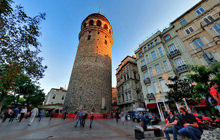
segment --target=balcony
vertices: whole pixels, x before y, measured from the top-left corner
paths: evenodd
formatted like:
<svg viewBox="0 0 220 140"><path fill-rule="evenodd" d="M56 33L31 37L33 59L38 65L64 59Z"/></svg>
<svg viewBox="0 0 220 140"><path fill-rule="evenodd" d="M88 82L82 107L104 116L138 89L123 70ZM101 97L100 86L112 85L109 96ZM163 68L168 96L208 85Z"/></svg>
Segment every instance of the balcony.
<svg viewBox="0 0 220 140"><path fill-rule="evenodd" d="M145 78L144 81L145 84L151 83L151 82L150 78Z"/></svg>
<svg viewBox="0 0 220 140"><path fill-rule="evenodd" d="M213 37L213 40L218 44L219 41L220 43L220 35L216 35L218 36Z"/></svg>
<svg viewBox="0 0 220 140"><path fill-rule="evenodd" d="M155 100L155 97L153 93L148 93L146 96L148 100Z"/></svg>
<svg viewBox="0 0 220 140"><path fill-rule="evenodd" d="M183 72L188 72L189 71L188 67L184 64L185 65L178 66L177 69L178 74L185 73Z"/></svg>
<svg viewBox="0 0 220 140"><path fill-rule="evenodd" d="M212 23L216 21L220 18L220 12L216 13L216 14L212 16L207 16L209 17L205 18L204 19L200 24L202 29L203 27L203 30L205 26L207 26Z"/></svg>
<svg viewBox="0 0 220 140"><path fill-rule="evenodd" d="M169 53L170 58L175 58L173 57L177 56L181 54L179 50L177 49L174 50Z"/></svg>
<svg viewBox="0 0 220 140"><path fill-rule="evenodd" d="M146 65L142 65L144 66L141 66L141 70L143 71L147 70L147 66Z"/></svg>

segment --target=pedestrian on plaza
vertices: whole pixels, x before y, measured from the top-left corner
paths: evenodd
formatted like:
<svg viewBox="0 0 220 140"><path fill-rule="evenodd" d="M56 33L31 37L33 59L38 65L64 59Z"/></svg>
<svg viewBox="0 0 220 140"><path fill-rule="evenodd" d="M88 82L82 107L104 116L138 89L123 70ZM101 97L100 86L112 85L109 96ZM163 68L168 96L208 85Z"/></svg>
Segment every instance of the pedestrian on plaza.
<svg viewBox="0 0 220 140"><path fill-rule="evenodd" d="M81 125L82 121L81 123L82 120L83 112L81 108L80 109L76 115L76 117L78 113L78 118L74 126L76 128L78 124L79 120Z"/></svg>
<svg viewBox="0 0 220 140"><path fill-rule="evenodd" d="M216 108L217 106L217 108L220 113L220 95L218 91L217 90L218 84L215 82L211 82L210 85L210 92L209 90L210 95L214 98L217 103Z"/></svg>
<svg viewBox="0 0 220 140"><path fill-rule="evenodd" d="M65 120L68 113L66 109L63 116L64 121Z"/></svg>
<svg viewBox="0 0 220 140"><path fill-rule="evenodd" d="M74 121L77 117L78 111L75 111L74 113L75 117L74 115Z"/></svg>
<svg viewBox="0 0 220 140"><path fill-rule="evenodd" d="M4 123L9 116L8 111L9 113L9 108L8 108L4 110L4 116L2 120L2 123Z"/></svg>
<svg viewBox="0 0 220 140"><path fill-rule="evenodd" d="M20 123L23 118L27 113L27 107L23 108L21 110L21 115L19 121Z"/></svg>
<svg viewBox="0 0 220 140"><path fill-rule="evenodd" d="M120 114L120 119L123 125L125 124L125 113L122 111Z"/></svg>
<svg viewBox="0 0 220 140"><path fill-rule="evenodd" d="M181 128L183 127L177 124L181 124L177 122L180 120L174 115L174 111L171 111L169 110L167 111L169 115L167 119L169 120L167 122L162 130L165 134L167 140L171 140L170 139L169 133L172 133L173 135L173 140L177 140L177 131Z"/></svg>
<svg viewBox="0 0 220 140"><path fill-rule="evenodd" d="M94 117L94 111L96 110L92 109L92 112L90 114L90 130L92 128L92 124Z"/></svg>
<svg viewBox="0 0 220 140"><path fill-rule="evenodd" d="M28 126L32 126L31 125L34 120L36 116L38 116L39 111L38 108L34 107L31 111L30 122L29 120Z"/></svg>
<svg viewBox="0 0 220 140"><path fill-rule="evenodd" d="M113 111L111 111L111 117L113 120Z"/></svg>
<svg viewBox="0 0 220 140"><path fill-rule="evenodd" d="M21 115L21 112L22 108L19 108L18 114L16 118L17 121L20 117Z"/></svg>
<svg viewBox="0 0 220 140"><path fill-rule="evenodd" d="M199 140L202 134L202 129L200 128L198 123L194 115L191 114L187 112L185 108L181 107L179 109L182 114L182 119L184 123L183 127L184 125L184 127L179 130L178 129L178 134L191 138L193 140Z"/></svg>
<svg viewBox="0 0 220 140"><path fill-rule="evenodd" d="M46 110L42 109L41 108L39 118L39 123L44 115L45 117L45 111Z"/></svg>
<svg viewBox="0 0 220 140"><path fill-rule="evenodd" d="M13 122L14 118L16 118L18 114L19 110L20 109L16 108L13 110L13 114L10 119L9 122Z"/></svg>
<svg viewBox="0 0 220 140"><path fill-rule="evenodd" d="M55 108L54 107L50 113L50 121L52 119L55 112Z"/></svg>
<svg viewBox="0 0 220 140"><path fill-rule="evenodd" d="M139 126L143 128L143 129L147 129L147 120L145 115L144 112L141 112L141 120L139 124Z"/></svg>
<svg viewBox="0 0 220 140"><path fill-rule="evenodd" d="M119 117L119 113L118 108L115 113L116 122L118 123L118 119L121 117Z"/></svg>

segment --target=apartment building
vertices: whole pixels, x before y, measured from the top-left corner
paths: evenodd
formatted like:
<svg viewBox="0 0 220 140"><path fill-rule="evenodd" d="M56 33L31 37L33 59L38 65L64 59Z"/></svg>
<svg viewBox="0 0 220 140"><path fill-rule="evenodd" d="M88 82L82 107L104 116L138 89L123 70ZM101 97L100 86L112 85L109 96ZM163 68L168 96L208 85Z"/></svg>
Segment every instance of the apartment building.
<svg viewBox="0 0 220 140"><path fill-rule="evenodd" d="M140 85L138 70L137 66L136 59L135 57L128 56L123 60L122 60L120 65L119 66L116 70L117 86L117 93L118 99L117 103L119 108L124 111L136 111L136 109L141 107L142 108L144 107L144 103L143 96L141 88L141 83Z"/></svg>
<svg viewBox="0 0 220 140"><path fill-rule="evenodd" d="M183 42L187 51L191 57L193 61L193 64L198 65L205 65L207 66L213 62L218 61L220 60L220 46L219 48L220 42L220 1L218 0L202 0L179 17L170 24L175 25L175 29L178 35Z"/></svg>

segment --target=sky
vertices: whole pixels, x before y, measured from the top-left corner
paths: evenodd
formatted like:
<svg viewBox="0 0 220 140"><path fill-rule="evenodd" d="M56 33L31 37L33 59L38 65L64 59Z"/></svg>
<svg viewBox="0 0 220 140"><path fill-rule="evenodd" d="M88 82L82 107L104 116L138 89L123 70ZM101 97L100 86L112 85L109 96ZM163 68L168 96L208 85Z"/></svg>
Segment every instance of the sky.
<svg viewBox="0 0 220 140"><path fill-rule="evenodd" d="M40 81L41 87L47 95L51 88L58 88L63 87L67 90L69 82L79 41L78 38L82 21L89 15L93 13L98 13L99 8L101 8L101 14L105 16L109 20L113 30L112 62L112 86L116 87L116 70L118 66L125 57L135 55L134 51L138 49L139 45L159 30L162 30L169 26L170 23L201 0L14 0L16 5L21 4L24 8L25 12L30 16L34 16L40 13L46 13L46 20L40 25L42 34L39 38L41 45L41 51L40 55L44 58L43 64L48 66L44 74L45 75Z"/></svg>

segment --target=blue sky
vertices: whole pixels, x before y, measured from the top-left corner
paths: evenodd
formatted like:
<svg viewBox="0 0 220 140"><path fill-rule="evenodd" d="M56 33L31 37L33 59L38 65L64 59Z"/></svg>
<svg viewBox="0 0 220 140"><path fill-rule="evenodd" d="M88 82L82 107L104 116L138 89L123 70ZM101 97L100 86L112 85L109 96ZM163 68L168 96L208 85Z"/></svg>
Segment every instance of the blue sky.
<svg viewBox="0 0 220 140"><path fill-rule="evenodd" d="M78 45L78 35L80 31L80 27L83 20L89 15L93 13L97 13L99 8L101 8L101 14L108 18L113 29L112 63L112 86L116 86L116 69L122 60L128 55L132 56L140 44L158 30L162 30L170 25L170 23L201 0L15 0L15 4L21 4L24 8L26 13L31 16L34 16L41 12L46 12L46 20L41 25L41 30L42 34L39 39L42 45L40 55L44 57L43 64L48 66L44 78L40 79L41 86L47 94L51 88L68 87L70 77L76 53Z"/></svg>

